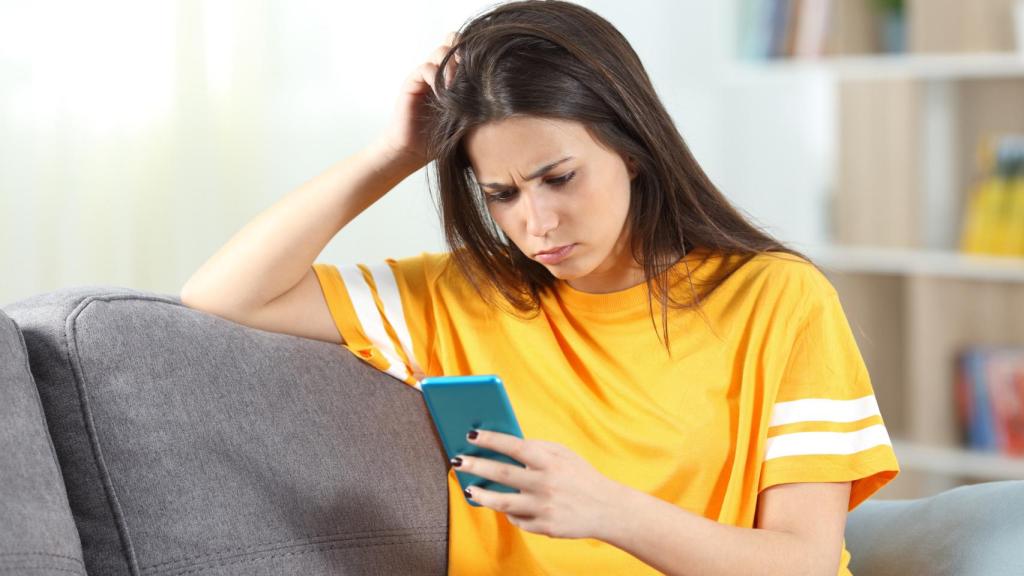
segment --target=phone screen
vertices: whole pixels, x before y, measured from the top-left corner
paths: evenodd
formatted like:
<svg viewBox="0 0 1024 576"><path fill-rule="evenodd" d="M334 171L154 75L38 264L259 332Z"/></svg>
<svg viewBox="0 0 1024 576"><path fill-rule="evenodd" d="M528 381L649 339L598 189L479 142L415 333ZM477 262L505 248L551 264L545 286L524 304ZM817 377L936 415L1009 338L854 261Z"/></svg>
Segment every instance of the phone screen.
<svg viewBox="0 0 1024 576"><path fill-rule="evenodd" d="M449 460L460 454L491 459L523 467L526 466L504 454L471 444L465 436L473 428L500 432L524 438L502 382L497 375L478 375L474 376L453 376L426 378L419 382L427 407ZM518 489L456 469L456 476L462 488L477 486L489 490L510 493L519 493ZM474 506L481 506L467 498L467 502Z"/></svg>

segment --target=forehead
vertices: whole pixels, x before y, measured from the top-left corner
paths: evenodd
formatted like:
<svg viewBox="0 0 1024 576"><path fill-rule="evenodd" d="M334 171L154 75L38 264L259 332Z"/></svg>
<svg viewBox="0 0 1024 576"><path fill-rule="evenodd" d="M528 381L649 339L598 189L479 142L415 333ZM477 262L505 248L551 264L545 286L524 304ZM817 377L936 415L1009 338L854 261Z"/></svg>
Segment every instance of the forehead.
<svg viewBox="0 0 1024 576"><path fill-rule="evenodd" d="M466 151L475 174L482 179L499 179L510 174L517 178L522 177L540 166L570 155L579 158L596 148L597 144L589 134L582 123L570 120L527 117L516 117L481 125L468 134L465 141Z"/></svg>

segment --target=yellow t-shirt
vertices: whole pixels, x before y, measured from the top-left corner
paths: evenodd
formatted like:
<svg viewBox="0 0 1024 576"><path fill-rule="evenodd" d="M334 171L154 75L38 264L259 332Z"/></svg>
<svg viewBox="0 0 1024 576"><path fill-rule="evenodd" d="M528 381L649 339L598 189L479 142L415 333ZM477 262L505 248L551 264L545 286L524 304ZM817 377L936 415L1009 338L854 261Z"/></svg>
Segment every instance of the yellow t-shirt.
<svg viewBox="0 0 1024 576"><path fill-rule="evenodd" d="M671 359L655 332L648 306L646 284L606 294L585 293L559 281L555 290L542 296L540 314L528 320L490 307L474 293L447 253L427 253L374 265L342 266L315 262L314 269L346 348L372 365L415 387L423 376L499 374L525 437L564 443L608 478L729 526L753 527L759 492L782 483L852 481L850 511L897 475L899 468L861 356L835 290L825 276L807 262L787 254L759 255L742 265L702 302L704 314L670 309ZM509 523L502 513L466 503L453 469L449 471L449 574L656 574L660 573L621 549L595 539L565 539L527 532ZM675 266L698 282L736 265L734 258L696 249ZM848 574L849 555L844 545L838 575ZM655 322L661 327L660 305L654 300Z"/></svg>

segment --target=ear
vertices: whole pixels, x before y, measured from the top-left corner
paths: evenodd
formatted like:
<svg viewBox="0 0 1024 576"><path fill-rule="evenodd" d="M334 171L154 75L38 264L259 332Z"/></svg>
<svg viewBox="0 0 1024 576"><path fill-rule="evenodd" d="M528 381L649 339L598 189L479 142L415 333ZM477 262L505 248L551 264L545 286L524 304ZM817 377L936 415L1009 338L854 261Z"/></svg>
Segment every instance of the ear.
<svg viewBox="0 0 1024 576"><path fill-rule="evenodd" d="M635 158L629 155L626 160L626 164L630 179L631 180L635 178L638 174L638 164Z"/></svg>

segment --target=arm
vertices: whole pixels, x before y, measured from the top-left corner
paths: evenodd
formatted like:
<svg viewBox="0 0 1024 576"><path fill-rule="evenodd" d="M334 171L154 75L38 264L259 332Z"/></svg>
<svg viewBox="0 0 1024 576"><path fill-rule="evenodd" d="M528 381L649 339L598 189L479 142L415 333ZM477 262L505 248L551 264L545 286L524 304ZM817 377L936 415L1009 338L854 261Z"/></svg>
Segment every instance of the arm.
<svg viewBox="0 0 1024 576"><path fill-rule="evenodd" d="M522 438L492 430L476 430L476 435L466 435L470 443L508 455L526 467L463 454L451 463L467 472L519 489L517 493L503 493L474 486L467 488L467 495L479 504L505 514L510 523L524 530L559 538L595 538L627 552L647 564L669 575L731 575L738 574L819 575L834 576L838 571L852 482L779 484L762 490L758 498L753 528L737 527L719 523L606 477L565 445L548 441Z"/></svg>
<svg viewBox="0 0 1024 576"><path fill-rule="evenodd" d="M647 494L624 486L623 494L616 500L618 508L610 517L617 519L608 525L608 532L602 539L669 575L723 575L744 574L813 575L834 576L838 571L850 491L850 482L840 483L801 483L777 485L764 490L759 497L754 528L742 528L718 523Z"/></svg>
<svg viewBox="0 0 1024 576"><path fill-rule="evenodd" d="M408 76L397 101L391 123L372 145L335 165L290 193L246 225L192 275L179 292L183 303L255 327L337 342L342 338L334 324L312 265L327 243L348 223L392 188L429 162L425 130L427 123L424 116L427 94L433 90L433 79L445 54L450 50L457 35L451 33L446 44L440 46ZM449 61L445 80L454 75L455 61Z"/></svg>
<svg viewBox="0 0 1024 576"><path fill-rule="evenodd" d="M318 290L311 266L328 242L351 220L418 168L401 162L382 145L376 143L337 163L288 194L257 216L237 233L193 274L181 289L181 300L187 305L236 319L249 317L298 284L305 277L312 278L312 286ZM336 332L332 324L327 324L331 331Z"/></svg>

